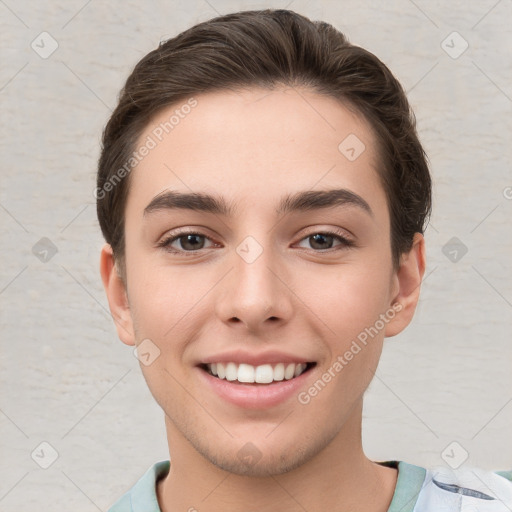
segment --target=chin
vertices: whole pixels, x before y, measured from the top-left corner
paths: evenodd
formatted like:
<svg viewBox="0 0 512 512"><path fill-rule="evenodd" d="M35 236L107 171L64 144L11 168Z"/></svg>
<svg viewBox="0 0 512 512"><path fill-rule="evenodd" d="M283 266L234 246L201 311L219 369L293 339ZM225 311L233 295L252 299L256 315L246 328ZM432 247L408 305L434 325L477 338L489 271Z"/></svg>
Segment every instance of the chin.
<svg viewBox="0 0 512 512"><path fill-rule="evenodd" d="M311 461L316 457L327 447L336 433L325 434L316 438L302 434L293 442L289 439L282 442L276 439L274 443L269 439L257 439L253 442L249 439L241 448L236 446L229 446L229 442L214 447L205 445L201 443L193 443L195 448L205 459L218 468L233 474L250 477L267 477L281 475L292 471Z"/></svg>
<svg viewBox="0 0 512 512"><path fill-rule="evenodd" d="M307 461L309 457L304 453L299 451L295 451L291 453L271 454L261 454L253 458L245 458L240 457L240 452L231 457L226 456L226 454L219 454L219 456L202 454L214 465L220 469L239 476L256 477L267 477L280 475L291 471L299 467Z"/></svg>

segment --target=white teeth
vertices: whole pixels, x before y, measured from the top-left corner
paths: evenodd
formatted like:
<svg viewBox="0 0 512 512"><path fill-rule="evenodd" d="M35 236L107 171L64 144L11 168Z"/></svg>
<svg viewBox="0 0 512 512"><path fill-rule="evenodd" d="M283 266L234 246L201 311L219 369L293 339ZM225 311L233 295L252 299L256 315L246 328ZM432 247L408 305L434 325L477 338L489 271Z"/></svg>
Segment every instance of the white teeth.
<svg viewBox="0 0 512 512"><path fill-rule="evenodd" d="M240 364L238 368L237 378L238 382L251 383L255 382L255 369L253 366L246 364ZM234 363L228 363L228 366L232 364L234 365Z"/></svg>
<svg viewBox="0 0 512 512"><path fill-rule="evenodd" d="M278 363L274 368L274 375L273 377L275 381L281 381L284 379L285 369L284 364L282 363Z"/></svg>
<svg viewBox="0 0 512 512"><path fill-rule="evenodd" d="M294 377L295 369L295 365L293 364L288 364L286 367L284 377L287 380L289 380Z"/></svg>
<svg viewBox="0 0 512 512"><path fill-rule="evenodd" d="M289 380L302 374L308 366L304 363L297 364L293 363L285 364L280 362L274 366L268 364L264 364L256 367L248 364L243 363L238 365L232 361L228 363L214 363L206 365L208 370L214 375L221 379L225 379L229 381L236 381L244 383L254 383L267 384L276 381Z"/></svg>
<svg viewBox="0 0 512 512"><path fill-rule="evenodd" d="M256 368L254 380L257 383L269 383L273 381L274 373L271 364L264 364L266 365L261 365Z"/></svg>
<svg viewBox="0 0 512 512"><path fill-rule="evenodd" d="M231 362L227 364L225 368L226 380L232 381L237 380L237 366L233 363Z"/></svg>

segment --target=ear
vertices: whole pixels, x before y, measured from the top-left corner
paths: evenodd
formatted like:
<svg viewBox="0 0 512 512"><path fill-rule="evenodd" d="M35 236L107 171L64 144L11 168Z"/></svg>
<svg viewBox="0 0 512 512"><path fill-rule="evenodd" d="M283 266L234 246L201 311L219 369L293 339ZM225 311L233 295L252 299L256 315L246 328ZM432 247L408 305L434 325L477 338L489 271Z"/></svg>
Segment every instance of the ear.
<svg viewBox="0 0 512 512"><path fill-rule="evenodd" d="M132 319L127 296L125 285L119 274L118 270L115 264L112 248L109 244L105 244L101 251L100 264L100 271L104 287L109 304L111 314L115 324L119 338L127 345L135 345L135 339Z"/></svg>
<svg viewBox="0 0 512 512"><path fill-rule="evenodd" d="M385 336L390 337L402 332L412 320L419 299L421 282L425 272L426 263L425 248L425 242L422 234L416 233L413 239L413 243L410 251L402 254L400 264L398 270L394 273L393 280L393 299L390 305L396 313L392 320L387 323L385 331Z"/></svg>

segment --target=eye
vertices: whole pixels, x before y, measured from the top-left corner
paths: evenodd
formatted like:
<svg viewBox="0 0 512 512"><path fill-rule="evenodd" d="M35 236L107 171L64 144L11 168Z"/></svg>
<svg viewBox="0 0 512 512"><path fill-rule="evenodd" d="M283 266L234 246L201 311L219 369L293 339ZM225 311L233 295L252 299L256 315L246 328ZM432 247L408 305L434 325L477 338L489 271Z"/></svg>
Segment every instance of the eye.
<svg viewBox="0 0 512 512"><path fill-rule="evenodd" d="M302 239L301 241L307 241L313 249L321 250L328 250L333 248L334 241L338 240L339 242L338 247L341 249L354 246L354 242L338 232L319 232L317 233L313 233Z"/></svg>
<svg viewBox="0 0 512 512"><path fill-rule="evenodd" d="M205 247L205 240L210 240L207 236L197 232L188 231L186 232L181 232L173 234L163 240L157 245L172 253L187 252L195 252L208 247Z"/></svg>
<svg viewBox="0 0 512 512"><path fill-rule="evenodd" d="M198 232L190 231L181 231L183 232L174 233L163 239L157 246L160 247L171 253L182 253L182 254L199 252L200 250L212 247L216 245L210 238L205 235ZM323 232L313 233L302 239L299 243L308 242L311 248L318 252L329 251L330 249L339 250L354 246L354 242L346 237L342 232L331 231ZM211 245L205 247L205 241L210 241ZM338 244L333 246L337 240Z"/></svg>

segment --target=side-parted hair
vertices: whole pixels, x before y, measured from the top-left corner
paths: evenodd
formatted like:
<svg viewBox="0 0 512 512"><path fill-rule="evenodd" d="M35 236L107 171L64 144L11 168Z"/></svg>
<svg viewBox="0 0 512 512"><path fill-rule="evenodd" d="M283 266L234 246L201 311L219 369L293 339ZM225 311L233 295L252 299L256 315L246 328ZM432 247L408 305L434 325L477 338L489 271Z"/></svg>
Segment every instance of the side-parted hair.
<svg viewBox="0 0 512 512"><path fill-rule="evenodd" d="M345 35L328 23L311 20L292 11L279 9L243 11L217 17L198 24L162 43L138 62L120 92L118 104L104 129L97 176L97 214L103 235L112 248L116 262L124 275L124 229L125 209L130 181L130 170L137 164L133 156L138 140L152 118L162 110L176 104L188 102L202 93L221 90L260 87L271 90L282 85L291 87L304 86L314 92L334 98L361 115L369 123L377 140L379 160L378 171L386 194L391 226L391 249L394 267L398 267L401 254L410 250L415 232L423 233L431 210L431 180L426 155L417 135L415 118L402 87L387 67L372 53L349 42Z"/></svg>

